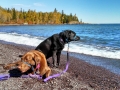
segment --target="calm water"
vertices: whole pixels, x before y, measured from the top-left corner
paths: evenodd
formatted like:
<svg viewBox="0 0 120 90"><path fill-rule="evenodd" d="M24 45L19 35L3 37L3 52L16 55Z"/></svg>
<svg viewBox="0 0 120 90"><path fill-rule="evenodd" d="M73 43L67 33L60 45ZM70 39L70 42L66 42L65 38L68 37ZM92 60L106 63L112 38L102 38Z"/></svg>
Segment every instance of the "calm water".
<svg viewBox="0 0 120 90"><path fill-rule="evenodd" d="M19 44L23 44L27 45L36 46L42 41L48 37L56 33L58 33L64 30L69 29L70 29L76 32L77 35L81 37L81 40L76 42L71 42L70 45L70 51L73 52L80 53L80 55L76 55L76 57L81 58L87 62L89 62L96 65L102 66L116 73L120 73L120 34L120 24L96 24L94 25L42 25L24 26L0 26L0 40L3 40L9 42L13 42ZM64 50L67 50L67 46L65 46Z"/></svg>

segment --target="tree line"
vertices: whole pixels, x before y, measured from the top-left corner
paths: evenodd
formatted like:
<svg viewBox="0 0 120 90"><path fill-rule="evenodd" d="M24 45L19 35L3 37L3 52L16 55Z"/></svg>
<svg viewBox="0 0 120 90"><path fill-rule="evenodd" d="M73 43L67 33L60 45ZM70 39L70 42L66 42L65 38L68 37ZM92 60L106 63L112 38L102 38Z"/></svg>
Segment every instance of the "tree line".
<svg viewBox="0 0 120 90"><path fill-rule="evenodd" d="M56 8L55 8L53 12L37 12L34 10L30 10L30 9L27 11L22 10L24 9L19 10L19 11L14 8L6 8L8 9L0 7L0 24L63 24L68 23L72 21L76 21L79 22L78 18L75 13L75 16L74 14L73 16L71 12L70 15L65 14L63 10L60 12L58 12Z"/></svg>

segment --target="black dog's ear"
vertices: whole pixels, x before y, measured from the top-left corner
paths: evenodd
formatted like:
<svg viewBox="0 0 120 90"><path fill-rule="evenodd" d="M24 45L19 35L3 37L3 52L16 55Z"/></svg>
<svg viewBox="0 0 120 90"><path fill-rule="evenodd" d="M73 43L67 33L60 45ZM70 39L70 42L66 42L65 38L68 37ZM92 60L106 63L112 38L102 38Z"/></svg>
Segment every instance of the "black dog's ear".
<svg viewBox="0 0 120 90"><path fill-rule="evenodd" d="M62 31L64 32L60 32L59 35L63 40L65 43L69 41L67 40L69 35L65 32L67 31Z"/></svg>
<svg viewBox="0 0 120 90"><path fill-rule="evenodd" d="M75 35L77 34L73 31L71 30L69 30L70 35L71 33Z"/></svg>
<svg viewBox="0 0 120 90"><path fill-rule="evenodd" d="M69 35L73 32L70 30L65 30L62 32L60 32L59 36L60 34L60 38L61 37L64 39L68 39L69 37Z"/></svg>
<svg viewBox="0 0 120 90"><path fill-rule="evenodd" d="M60 32L59 36L60 34L60 38L61 37L64 39L68 38L69 34L69 31L67 30L62 31L64 32Z"/></svg>
<svg viewBox="0 0 120 90"><path fill-rule="evenodd" d="M59 36L60 34L60 38L61 36L63 39L66 38L66 35L65 31L61 32L60 32Z"/></svg>

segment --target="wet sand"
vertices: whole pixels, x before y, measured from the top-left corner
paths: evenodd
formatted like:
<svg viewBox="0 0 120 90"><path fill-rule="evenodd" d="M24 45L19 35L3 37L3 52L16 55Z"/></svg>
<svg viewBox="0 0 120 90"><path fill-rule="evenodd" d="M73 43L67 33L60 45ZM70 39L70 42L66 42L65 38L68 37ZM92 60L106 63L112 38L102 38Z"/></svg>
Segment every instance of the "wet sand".
<svg viewBox="0 0 120 90"><path fill-rule="evenodd" d="M104 68L98 66L92 65L81 60L77 58L73 57L70 56L69 59L70 59L70 63L69 68L67 72L63 74L59 77L52 79L45 83L41 80L30 78L12 77L7 80L3 81L0 81L0 90L120 90L120 76L115 74ZM33 47L22 45L12 44L8 43L4 43L0 41L0 64L5 64L17 61L18 60L20 60L19 55L22 55L27 52L35 48ZM61 64L59 68L52 68L51 66L52 72L52 74L59 73L63 70L65 69L66 63L66 55L61 55ZM4 74L8 73L8 70L4 72L4 70L1 65L0 68L0 74ZM51 58L47 59L51 62L52 60Z"/></svg>

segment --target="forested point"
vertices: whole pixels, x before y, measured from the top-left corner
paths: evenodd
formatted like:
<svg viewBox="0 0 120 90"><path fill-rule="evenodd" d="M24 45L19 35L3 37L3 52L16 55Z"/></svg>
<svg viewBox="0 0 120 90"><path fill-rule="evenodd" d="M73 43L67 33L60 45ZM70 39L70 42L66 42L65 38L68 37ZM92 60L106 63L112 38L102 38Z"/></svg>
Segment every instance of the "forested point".
<svg viewBox="0 0 120 90"><path fill-rule="evenodd" d="M20 9L19 11L14 8L9 9L11 8L9 8L5 9L7 8L2 8L0 5L0 24L83 24L82 19L79 23L78 16L77 18L76 14L74 15L73 16L71 12L70 15L66 15L63 10L60 12L58 12L56 8L55 8L53 12L36 12L35 10L31 10L29 9L28 11L24 11L21 7L21 11Z"/></svg>

